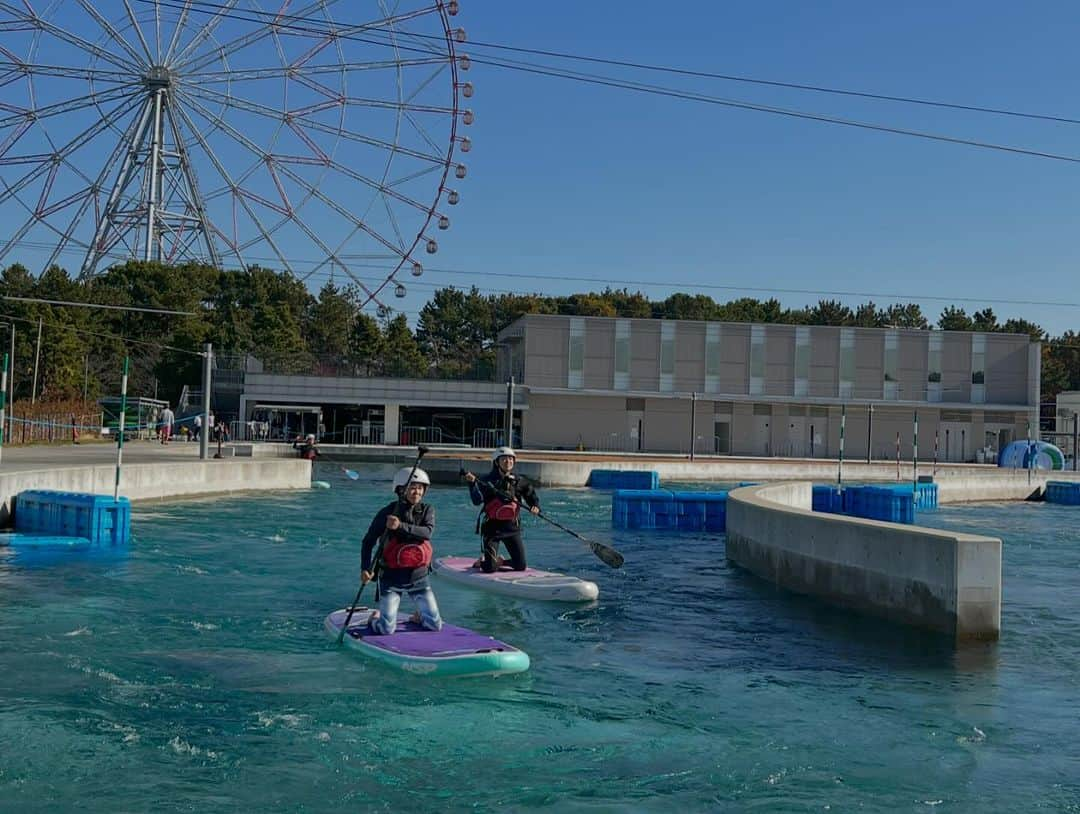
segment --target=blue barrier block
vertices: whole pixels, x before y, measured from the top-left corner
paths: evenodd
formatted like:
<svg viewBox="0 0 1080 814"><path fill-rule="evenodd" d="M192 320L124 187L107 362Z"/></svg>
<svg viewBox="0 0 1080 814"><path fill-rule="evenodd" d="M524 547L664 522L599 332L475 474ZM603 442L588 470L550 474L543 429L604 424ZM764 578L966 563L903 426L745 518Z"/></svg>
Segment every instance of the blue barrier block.
<svg viewBox="0 0 1080 814"><path fill-rule="evenodd" d="M612 523L615 528L645 528L662 530L707 531L722 533L726 528L727 491L705 492L672 492L665 490L642 490L621 489L614 491L612 506Z"/></svg>
<svg viewBox="0 0 1080 814"><path fill-rule="evenodd" d="M1062 481L1048 481L1046 487L1045 498L1047 502L1060 505L1080 505L1080 482Z"/></svg>
<svg viewBox="0 0 1080 814"><path fill-rule="evenodd" d="M590 474L587 485L593 488L619 490L659 490L659 473L654 471L593 469Z"/></svg>
<svg viewBox="0 0 1080 814"><path fill-rule="evenodd" d="M123 497L117 499L104 495L46 490L30 490L19 493L15 501L15 528L17 532L87 538L92 546L110 546L126 544L130 538L130 501Z"/></svg>
<svg viewBox="0 0 1080 814"><path fill-rule="evenodd" d="M43 548L77 550L90 548L91 544L89 538L23 533L16 532L0 534L0 546L9 546L24 549L32 549Z"/></svg>
<svg viewBox="0 0 1080 814"><path fill-rule="evenodd" d="M829 485L814 485L812 488L812 509L815 511L829 513L843 513L843 490Z"/></svg>

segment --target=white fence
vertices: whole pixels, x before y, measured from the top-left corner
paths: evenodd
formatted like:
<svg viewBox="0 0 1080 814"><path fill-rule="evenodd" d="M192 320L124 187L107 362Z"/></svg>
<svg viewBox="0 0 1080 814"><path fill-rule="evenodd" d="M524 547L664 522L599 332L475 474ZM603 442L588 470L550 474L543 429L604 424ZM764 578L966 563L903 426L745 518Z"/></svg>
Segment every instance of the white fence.
<svg viewBox="0 0 1080 814"><path fill-rule="evenodd" d="M349 424L344 427L343 441L347 445L381 445L384 441L384 424L370 424L366 426L359 424Z"/></svg>

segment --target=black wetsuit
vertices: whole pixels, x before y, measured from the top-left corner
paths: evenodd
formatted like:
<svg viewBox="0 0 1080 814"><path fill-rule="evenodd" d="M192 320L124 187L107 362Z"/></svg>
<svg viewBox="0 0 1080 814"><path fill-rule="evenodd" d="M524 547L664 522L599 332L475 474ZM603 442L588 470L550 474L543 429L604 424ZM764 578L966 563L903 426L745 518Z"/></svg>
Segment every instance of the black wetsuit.
<svg viewBox="0 0 1080 814"><path fill-rule="evenodd" d="M310 443L298 440L294 442L293 447L299 452L299 456L304 459L314 460L320 456L316 443Z"/></svg>
<svg viewBox="0 0 1080 814"><path fill-rule="evenodd" d="M498 566L498 549L500 543L504 544L510 557L510 563L513 570L522 571L527 568L526 553L519 520L495 520L483 514L479 527L483 542L482 569L489 573L494 572ZM509 501L499 497L494 490L502 492L527 507L540 507L539 499L533 487L512 474L504 476L496 466L489 473L479 477L469 485L471 498L474 505L483 506L494 498L504 504Z"/></svg>
<svg viewBox="0 0 1080 814"><path fill-rule="evenodd" d="M374 517L362 542L362 570L372 572L373 550L386 528L386 519L393 514L401 519L401 526L391 533L401 539L419 541L430 540L433 534L435 518L434 507L423 502L411 507L405 502L394 501L379 511ZM385 591L391 588L406 590L415 590L427 587L429 569L427 565L414 569L403 569L381 568L379 575L379 590Z"/></svg>

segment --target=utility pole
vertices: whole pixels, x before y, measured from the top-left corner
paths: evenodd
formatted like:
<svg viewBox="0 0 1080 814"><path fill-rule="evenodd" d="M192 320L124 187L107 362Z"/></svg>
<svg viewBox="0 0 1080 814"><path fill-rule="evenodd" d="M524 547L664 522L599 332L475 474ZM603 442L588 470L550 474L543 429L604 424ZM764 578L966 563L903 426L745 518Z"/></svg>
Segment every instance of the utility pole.
<svg viewBox="0 0 1080 814"><path fill-rule="evenodd" d="M513 422L513 415L514 397L515 381L512 375L507 382L507 391L506 408L504 418L504 444L510 447L514 447L512 434Z"/></svg>
<svg viewBox="0 0 1080 814"><path fill-rule="evenodd" d="M696 421L696 401L697 399L696 392L692 392L691 397L690 426L690 449L689 458L691 461L695 460Z"/></svg>
<svg viewBox="0 0 1080 814"><path fill-rule="evenodd" d="M211 387L212 344L207 342L204 346L203 359L203 384L202 427L200 434L200 459L205 460L209 458L209 437L211 430L209 423Z"/></svg>
<svg viewBox="0 0 1080 814"><path fill-rule="evenodd" d="M874 406L871 402L868 406L867 458L867 464L871 464L872 460L873 414L874 416Z"/></svg>
<svg viewBox="0 0 1080 814"><path fill-rule="evenodd" d="M36 403L36 399L38 376L39 365L41 349L42 331L43 320L39 317L35 358L33 374L32 389L32 404Z"/></svg>

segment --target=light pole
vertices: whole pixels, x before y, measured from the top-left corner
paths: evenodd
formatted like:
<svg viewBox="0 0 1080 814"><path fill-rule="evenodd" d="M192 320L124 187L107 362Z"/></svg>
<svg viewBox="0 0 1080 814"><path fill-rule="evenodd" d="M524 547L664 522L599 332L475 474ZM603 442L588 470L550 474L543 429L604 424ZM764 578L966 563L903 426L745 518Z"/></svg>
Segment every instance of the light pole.
<svg viewBox="0 0 1080 814"><path fill-rule="evenodd" d="M0 326L7 326L10 330L9 370L7 382L8 386L7 408L8 426L7 437L9 441L13 438L14 422L13 406L14 398L15 343L15 326L14 322L6 321L0 321Z"/></svg>

